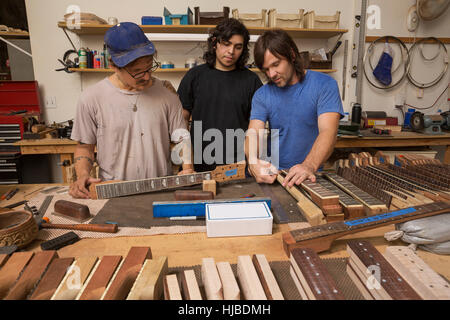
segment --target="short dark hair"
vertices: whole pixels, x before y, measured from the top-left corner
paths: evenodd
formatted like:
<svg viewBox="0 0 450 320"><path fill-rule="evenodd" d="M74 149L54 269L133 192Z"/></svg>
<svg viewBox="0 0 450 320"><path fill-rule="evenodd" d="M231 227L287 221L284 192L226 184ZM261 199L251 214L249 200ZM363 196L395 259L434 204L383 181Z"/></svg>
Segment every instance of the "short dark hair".
<svg viewBox="0 0 450 320"><path fill-rule="evenodd" d="M249 32L245 26L241 22L236 19L232 18L226 18L210 31L208 40L207 41L208 50L204 53L203 58L207 64L211 67L215 67L216 57L216 45L222 41L228 41L232 36L237 35L241 35L244 41L243 46L243 50L241 55L235 64L238 69L244 69L249 57L249 50L248 46L250 38Z"/></svg>
<svg viewBox="0 0 450 320"><path fill-rule="evenodd" d="M304 80L305 75L303 61L299 53L298 47L286 31L279 29L273 29L264 32L258 39L255 45L254 52L254 58L256 66L261 70L263 69L264 61L264 56L267 49L268 51L278 58L285 58L294 68L300 83Z"/></svg>

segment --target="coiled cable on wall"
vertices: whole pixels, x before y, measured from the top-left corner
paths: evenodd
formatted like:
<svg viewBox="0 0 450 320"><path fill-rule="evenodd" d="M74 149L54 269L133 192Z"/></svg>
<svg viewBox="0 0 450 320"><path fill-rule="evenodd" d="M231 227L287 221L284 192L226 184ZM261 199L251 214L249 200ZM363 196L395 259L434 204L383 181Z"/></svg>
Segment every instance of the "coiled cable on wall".
<svg viewBox="0 0 450 320"><path fill-rule="evenodd" d="M396 86L403 81L406 77L408 73L409 69L410 56L409 51L403 41L398 38L394 36L384 36L378 38L371 43L368 48L365 54L363 61L363 66L364 74L368 82L373 86L379 89L387 90L392 88ZM388 41L393 40L399 44L402 54L403 69L403 73L399 80L388 86L384 86L378 85L371 81L367 73L366 64L367 60L369 60L369 64L373 73L373 68L372 64L370 60L375 50L375 45L380 42L384 43ZM395 68L394 72L396 72L400 67L402 63L401 63Z"/></svg>
<svg viewBox="0 0 450 320"><path fill-rule="evenodd" d="M439 55L443 47L444 52L443 59L444 67L441 73L433 80L427 83L422 83L418 81L412 76L411 72L411 68L408 68L407 76L410 82L415 86L421 89L428 88L433 86L440 82L441 79L443 78L447 71L449 62L448 59L448 53L447 49L440 39L432 37L423 38L418 40L414 43L410 49L410 65L413 60L413 55L416 50L419 50L423 60L426 61L434 61ZM423 52L423 44L431 41L438 44L439 48L438 52L434 57L430 58L426 58Z"/></svg>

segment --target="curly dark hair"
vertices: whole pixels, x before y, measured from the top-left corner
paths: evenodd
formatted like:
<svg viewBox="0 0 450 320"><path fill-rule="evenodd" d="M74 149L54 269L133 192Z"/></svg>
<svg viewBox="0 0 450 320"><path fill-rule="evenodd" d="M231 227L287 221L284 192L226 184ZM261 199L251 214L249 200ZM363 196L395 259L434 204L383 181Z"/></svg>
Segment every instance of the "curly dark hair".
<svg viewBox="0 0 450 320"><path fill-rule="evenodd" d="M304 65L297 46L293 40L286 31L279 29L272 29L264 32L258 39L255 45L254 52L254 60L257 67L261 70L263 69L264 59L264 55L267 49L275 56L278 58L285 58L294 68L300 83L305 79L305 72Z"/></svg>
<svg viewBox="0 0 450 320"><path fill-rule="evenodd" d="M215 46L222 41L228 41L232 36L237 35L241 35L244 40L242 53L236 63L236 67L239 69L245 68L247 62L249 57L249 50L248 46L250 38L249 33L247 29L241 22L236 19L232 18L226 18L221 22L213 29L209 33L209 37L207 41L208 48L206 52L204 53L203 58L210 67L214 67L216 62L216 51Z"/></svg>

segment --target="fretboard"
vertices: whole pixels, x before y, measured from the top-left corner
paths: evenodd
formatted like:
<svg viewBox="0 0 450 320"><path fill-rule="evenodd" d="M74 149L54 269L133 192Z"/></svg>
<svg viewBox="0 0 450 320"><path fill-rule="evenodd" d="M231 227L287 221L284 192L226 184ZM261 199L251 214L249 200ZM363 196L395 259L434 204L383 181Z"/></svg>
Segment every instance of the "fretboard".
<svg viewBox="0 0 450 320"><path fill-rule="evenodd" d="M415 219L432 215L443 213L450 211L450 203L446 202L436 202L428 204L421 205L404 209L361 218L357 218L346 220L342 222L336 222L303 229L294 230L290 231L283 235L283 239L285 243L285 249L289 251L295 248L308 246L317 248L318 252L329 249L324 247L326 242L331 241L349 233L353 233L386 225ZM312 242L317 243L316 247Z"/></svg>
<svg viewBox="0 0 450 320"><path fill-rule="evenodd" d="M381 206L388 210L384 203L357 187L347 180L333 173L328 173L324 176L346 192L353 196L368 207L377 207Z"/></svg>
<svg viewBox="0 0 450 320"><path fill-rule="evenodd" d="M345 299L343 295L337 287L334 281L322 261L314 250L307 248L295 249L291 251L290 262L295 271L301 285L308 299L313 300L343 300Z"/></svg>
<svg viewBox="0 0 450 320"><path fill-rule="evenodd" d="M372 288L371 290L377 290L377 293L368 291L376 297L381 296L383 299L390 298L394 300L420 300L421 298L413 289L389 263L375 247L369 241L355 240L349 240L347 243L350 257L357 269L362 267L362 271L360 268L360 274L368 275L366 271L371 267L376 266L379 271L374 277L379 287ZM367 278L363 279L360 279L363 283L367 283Z"/></svg>
<svg viewBox="0 0 450 320"><path fill-rule="evenodd" d="M98 199L106 199L123 196L153 192L193 185L197 184L201 184L203 180L211 180L211 172L202 172L188 175L172 176L129 181L124 181L112 183L99 184L95 186Z"/></svg>

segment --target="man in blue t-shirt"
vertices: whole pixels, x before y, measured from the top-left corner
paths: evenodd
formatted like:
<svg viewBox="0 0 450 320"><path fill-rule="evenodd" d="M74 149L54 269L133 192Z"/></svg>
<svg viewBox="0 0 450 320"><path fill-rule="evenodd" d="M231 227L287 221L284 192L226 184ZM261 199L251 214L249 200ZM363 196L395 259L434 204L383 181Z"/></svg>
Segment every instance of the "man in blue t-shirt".
<svg viewBox="0 0 450 320"><path fill-rule="evenodd" d="M254 52L255 62L259 69L266 74L269 82L257 90L253 97L249 127L246 144L246 153L249 164L249 171L256 179L257 183L274 183L278 170L289 170L283 185L291 187L307 179L315 182L315 173L331 154L335 145L339 121L343 116L343 109L337 84L335 80L328 75L308 70L304 70L297 46L289 35L284 30L270 30L260 36L255 46ZM262 148L259 141L267 120L271 131L271 138L279 141L269 143L269 149L272 156L278 151L279 163L271 163L262 159L258 155L258 150Z"/></svg>

